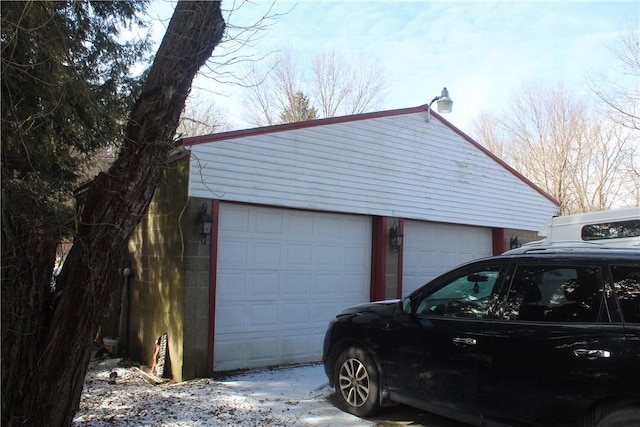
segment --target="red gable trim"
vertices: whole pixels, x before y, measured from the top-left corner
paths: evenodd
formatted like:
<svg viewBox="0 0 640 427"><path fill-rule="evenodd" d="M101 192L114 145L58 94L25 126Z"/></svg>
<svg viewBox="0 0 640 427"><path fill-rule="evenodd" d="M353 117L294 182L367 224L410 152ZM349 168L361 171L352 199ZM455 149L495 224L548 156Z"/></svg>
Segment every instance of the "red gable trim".
<svg viewBox="0 0 640 427"><path fill-rule="evenodd" d="M547 193L523 175L514 169L486 148L474 140L452 124L438 116L441 122L465 140L476 148L481 151L510 172L519 179L557 206L560 206L560 202L551 195Z"/></svg>
<svg viewBox="0 0 640 427"><path fill-rule="evenodd" d="M370 119L426 112L429 107L425 104L420 106L401 109L374 112L312 120L268 126L185 138L176 142L176 146L190 146L199 144L279 132L313 127L332 124L352 122ZM561 205L558 201L539 187L480 144L432 110L430 114L466 141L498 163L519 179L557 206Z"/></svg>
<svg viewBox="0 0 640 427"><path fill-rule="evenodd" d="M427 112L427 104L421 106L402 109L391 110L358 114L346 116L342 116L319 119L254 128L199 136L185 138L177 142L177 145L189 146L198 144L239 138L258 135L308 128L325 125L352 122L369 119L402 115L423 112Z"/></svg>

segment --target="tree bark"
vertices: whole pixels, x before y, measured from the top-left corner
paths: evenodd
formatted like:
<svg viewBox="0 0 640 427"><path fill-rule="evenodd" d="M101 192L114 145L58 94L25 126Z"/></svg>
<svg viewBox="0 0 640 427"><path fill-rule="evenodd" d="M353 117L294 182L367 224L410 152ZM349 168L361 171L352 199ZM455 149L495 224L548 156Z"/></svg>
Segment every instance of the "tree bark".
<svg viewBox="0 0 640 427"><path fill-rule="evenodd" d="M196 73L211 55L224 33L225 25L220 9L220 2L193 2L179 1L140 96L131 113L122 150L108 173L102 173L90 184L72 247L57 282L57 293L50 322L44 325L35 354L30 354L27 360L3 360L3 371L6 364L24 380L18 389L2 390L3 423L12 426L65 426L70 424L78 407L94 337L107 299L111 280L118 271L120 259L130 236L147 209L159 179L162 166L167 158L179 119ZM26 354L16 350L14 354Z"/></svg>

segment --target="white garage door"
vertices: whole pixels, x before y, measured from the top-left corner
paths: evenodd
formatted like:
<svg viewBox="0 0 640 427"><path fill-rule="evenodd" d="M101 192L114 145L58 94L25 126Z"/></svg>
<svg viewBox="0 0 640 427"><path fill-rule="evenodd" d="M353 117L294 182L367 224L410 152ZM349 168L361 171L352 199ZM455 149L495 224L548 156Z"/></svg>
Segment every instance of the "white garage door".
<svg viewBox="0 0 640 427"><path fill-rule="evenodd" d="M455 225L414 221L406 220L404 224L403 255L403 296L407 295L430 280L452 268L464 262L478 258L492 255L492 231L488 228Z"/></svg>
<svg viewBox="0 0 640 427"><path fill-rule="evenodd" d="M321 360L323 337L329 320L346 307L369 301L370 287L371 219L367 217L288 210L229 204L222 204L220 214L214 348L214 371Z"/></svg>

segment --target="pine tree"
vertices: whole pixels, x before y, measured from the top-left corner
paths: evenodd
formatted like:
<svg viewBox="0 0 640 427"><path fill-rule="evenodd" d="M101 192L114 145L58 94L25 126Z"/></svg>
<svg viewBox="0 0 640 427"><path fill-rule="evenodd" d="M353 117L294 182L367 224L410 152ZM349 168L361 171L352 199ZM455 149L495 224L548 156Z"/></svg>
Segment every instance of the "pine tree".
<svg viewBox="0 0 640 427"><path fill-rule="evenodd" d="M317 110L309 105L309 101L305 95L300 90L294 94L288 97L289 104L280 115L280 118L283 123L297 122L316 119L317 117Z"/></svg>

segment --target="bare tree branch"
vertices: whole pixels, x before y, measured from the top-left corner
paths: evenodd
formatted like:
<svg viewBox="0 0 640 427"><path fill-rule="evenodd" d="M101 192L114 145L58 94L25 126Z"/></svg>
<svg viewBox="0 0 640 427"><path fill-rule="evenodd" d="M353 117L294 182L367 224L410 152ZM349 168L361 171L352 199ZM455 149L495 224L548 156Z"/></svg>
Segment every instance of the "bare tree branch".
<svg viewBox="0 0 640 427"><path fill-rule="evenodd" d="M638 154L637 146L628 130L589 110L587 103L565 89L561 84L550 90L546 90L537 85L530 84L523 87L514 94L512 108L498 116L485 114L475 123L473 133L493 151L511 165L561 202L563 214L608 209L615 205L633 205L634 201L629 183L628 166Z"/></svg>
<svg viewBox="0 0 640 427"><path fill-rule="evenodd" d="M290 50L286 49L275 55L266 68L261 68L253 64L247 74L249 84L245 93L243 102L248 122L256 126L276 124L280 113L290 105L290 101L299 92L309 95L310 108L315 108L321 117L332 117L338 115L351 115L373 110L384 100L388 86L386 74L378 64L365 58L359 58L351 62L334 52L319 53L314 58L309 69L294 60L300 56Z"/></svg>

